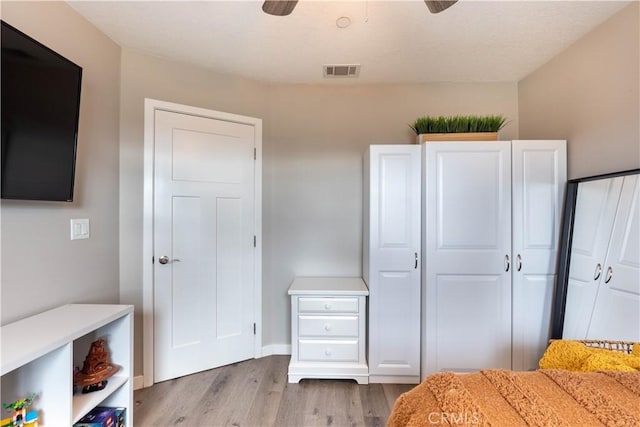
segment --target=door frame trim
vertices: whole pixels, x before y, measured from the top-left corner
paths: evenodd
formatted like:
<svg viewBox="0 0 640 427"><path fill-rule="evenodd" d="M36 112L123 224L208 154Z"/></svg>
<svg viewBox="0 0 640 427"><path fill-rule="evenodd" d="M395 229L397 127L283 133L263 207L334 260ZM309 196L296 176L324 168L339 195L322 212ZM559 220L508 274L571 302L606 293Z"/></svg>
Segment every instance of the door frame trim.
<svg viewBox="0 0 640 427"><path fill-rule="evenodd" d="M256 332L254 340L254 358L262 357L262 169L262 119L228 113L180 104L145 98L144 109L144 171L143 222L143 261L142 265L143 275L143 305L142 309L143 327L143 386L148 387L154 385L154 303L153 292L154 288L153 265L151 261L153 256L154 202L153 198L154 184L155 114L157 110L179 113L249 125L254 127L254 139L256 151L256 156L254 166L254 228L257 241L254 253L254 296L253 317L256 324Z"/></svg>

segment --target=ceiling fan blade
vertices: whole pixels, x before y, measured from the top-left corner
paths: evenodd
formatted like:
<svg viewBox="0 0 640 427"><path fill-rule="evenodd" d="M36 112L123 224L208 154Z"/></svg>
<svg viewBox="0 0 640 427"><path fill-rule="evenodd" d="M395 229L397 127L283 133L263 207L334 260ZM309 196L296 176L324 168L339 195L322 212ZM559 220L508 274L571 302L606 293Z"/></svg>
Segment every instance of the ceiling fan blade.
<svg viewBox="0 0 640 427"><path fill-rule="evenodd" d="M265 0L263 4L262 9L265 13L272 15L279 16L285 16L291 14L297 4L298 0Z"/></svg>
<svg viewBox="0 0 640 427"><path fill-rule="evenodd" d="M424 0L427 6L431 13L437 13L441 12L445 10L457 2L457 0Z"/></svg>

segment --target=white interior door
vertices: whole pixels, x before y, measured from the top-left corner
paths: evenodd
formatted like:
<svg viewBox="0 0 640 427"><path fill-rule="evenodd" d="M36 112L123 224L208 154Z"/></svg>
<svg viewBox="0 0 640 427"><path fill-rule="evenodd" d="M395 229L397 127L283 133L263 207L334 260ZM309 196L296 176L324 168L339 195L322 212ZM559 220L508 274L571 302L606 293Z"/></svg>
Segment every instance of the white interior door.
<svg viewBox="0 0 640 427"><path fill-rule="evenodd" d="M420 276L421 202L421 147L417 145L372 145L365 159L366 179L369 183L369 190L365 196L368 212L365 221L365 279L369 287L369 366L370 382L419 382L420 368Z"/></svg>
<svg viewBox="0 0 640 427"><path fill-rule="evenodd" d="M513 303L513 370L528 370L537 369L539 360L548 344L550 328L552 298L554 290L561 218L566 180L566 141L512 141L512 182L513 260L512 281Z"/></svg>
<svg viewBox="0 0 640 427"><path fill-rule="evenodd" d="M604 262L607 252L620 195L623 177L595 180L580 183L577 195L575 212L579 213L574 219L570 267L567 289L567 299L563 331L563 339L585 339L598 290L598 285L601 279L605 268Z"/></svg>
<svg viewBox="0 0 640 427"><path fill-rule="evenodd" d="M587 334L587 339L598 339L632 341L636 342L640 341L640 180L637 174L624 177L616 216L608 252L597 295Z"/></svg>
<svg viewBox="0 0 640 427"><path fill-rule="evenodd" d="M191 115L157 110L155 114L154 175L154 367L154 381L161 381L254 357L254 232L254 126Z"/></svg>
<svg viewBox="0 0 640 427"><path fill-rule="evenodd" d="M425 232L424 250L426 254L423 273L424 287L426 291L425 310L425 344L422 376L445 370L462 372L488 368L511 368L511 155L509 142L483 142L425 143Z"/></svg>

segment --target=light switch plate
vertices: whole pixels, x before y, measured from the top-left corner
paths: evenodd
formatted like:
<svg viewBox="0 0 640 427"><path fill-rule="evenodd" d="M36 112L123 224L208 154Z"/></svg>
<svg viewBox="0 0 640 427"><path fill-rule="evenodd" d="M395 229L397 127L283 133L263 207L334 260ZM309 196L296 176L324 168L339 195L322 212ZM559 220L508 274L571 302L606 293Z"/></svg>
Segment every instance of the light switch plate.
<svg viewBox="0 0 640 427"><path fill-rule="evenodd" d="M90 227L89 218L83 219L70 219L70 236L71 240L85 239L89 239L90 235Z"/></svg>

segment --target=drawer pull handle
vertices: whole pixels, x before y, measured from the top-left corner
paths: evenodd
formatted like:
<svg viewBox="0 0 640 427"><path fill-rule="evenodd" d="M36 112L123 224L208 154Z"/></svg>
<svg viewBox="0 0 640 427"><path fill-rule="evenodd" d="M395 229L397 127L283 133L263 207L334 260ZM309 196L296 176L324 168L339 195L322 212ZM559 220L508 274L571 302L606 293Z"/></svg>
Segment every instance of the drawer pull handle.
<svg viewBox="0 0 640 427"><path fill-rule="evenodd" d="M325 332L326 331L330 331L331 329L331 325L328 323L324 325Z"/></svg>
<svg viewBox="0 0 640 427"><path fill-rule="evenodd" d="M327 356L331 356L331 350L329 349L325 349L325 355Z"/></svg>
<svg viewBox="0 0 640 427"><path fill-rule="evenodd" d="M324 307L326 310L330 310L332 306L330 303L325 303Z"/></svg>

